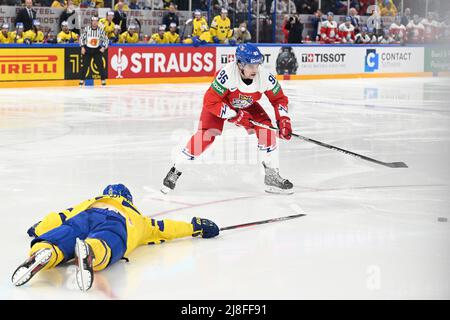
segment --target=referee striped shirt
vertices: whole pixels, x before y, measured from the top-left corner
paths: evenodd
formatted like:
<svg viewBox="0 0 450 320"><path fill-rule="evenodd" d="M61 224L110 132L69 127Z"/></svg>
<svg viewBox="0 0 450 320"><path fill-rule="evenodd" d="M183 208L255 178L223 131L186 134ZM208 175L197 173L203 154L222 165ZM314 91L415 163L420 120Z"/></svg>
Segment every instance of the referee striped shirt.
<svg viewBox="0 0 450 320"><path fill-rule="evenodd" d="M91 26L87 26L83 31L80 38L80 44L83 48L83 46L87 46L89 48L97 48L101 47L108 48L109 41L104 29L99 26L98 26L94 30Z"/></svg>

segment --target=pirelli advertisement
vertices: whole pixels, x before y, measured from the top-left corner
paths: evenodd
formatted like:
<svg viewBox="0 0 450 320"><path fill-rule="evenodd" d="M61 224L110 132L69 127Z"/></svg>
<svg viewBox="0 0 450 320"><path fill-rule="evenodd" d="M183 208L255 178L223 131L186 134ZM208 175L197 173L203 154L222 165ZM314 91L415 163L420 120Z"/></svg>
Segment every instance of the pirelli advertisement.
<svg viewBox="0 0 450 320"><path fill-rule="evenodd" d="M26 48L0 48L0 81L18 81L41 80L63 80L65 76L64 62L65 48L42 48L36 49Z"/></svg>

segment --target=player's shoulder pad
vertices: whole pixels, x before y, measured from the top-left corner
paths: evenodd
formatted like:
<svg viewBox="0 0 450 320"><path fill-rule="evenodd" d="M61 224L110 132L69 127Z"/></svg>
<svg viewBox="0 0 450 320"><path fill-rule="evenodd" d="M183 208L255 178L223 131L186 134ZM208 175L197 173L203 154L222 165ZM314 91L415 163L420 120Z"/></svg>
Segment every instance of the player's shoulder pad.
<svg viewBox="0 0 450 320"><path fill-rule="evenodd" d="M264 83L263 84L264 89L265 87L265 91L272 91L273 95L277 95L281 88L281 87L278 81L274 75L269 72L262 70L261 75L261 79Z"/></svg>
<svg viewBox="0 0 450 320"><path fill-rule="evenodd" d="M235 72L236 64L234 63L228 63L228 64L223 67L223 68L219 70L214 79L211 86L213 90L215 90L220 96L224 95L226 91L230 88L234 86L235 80Z"/></svg>

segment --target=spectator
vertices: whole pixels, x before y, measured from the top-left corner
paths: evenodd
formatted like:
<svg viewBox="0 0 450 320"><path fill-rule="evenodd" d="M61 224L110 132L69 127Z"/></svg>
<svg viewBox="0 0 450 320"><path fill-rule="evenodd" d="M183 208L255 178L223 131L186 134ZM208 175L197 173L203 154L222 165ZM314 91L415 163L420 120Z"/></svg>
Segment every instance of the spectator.
<svg viewBox="0 0 450 320"><path fill-rule="evenodd" d="M169 6L169 12L164 16L162 20L162 24L166 25L166 31L169 31L171 23L175 23L177 27L177 32L178 30L179 22L179 18L177 14L176 13L176 7L174 3L171 3Z"/></svg>
<svg viewBox="0 0 450 320"><path fill-rule="evenodd" d="M63 0L54 0L51 5L52 8L64 8L65 5L65 1Z"/></svg>
<svg viewBox="0 0 450 320"><path fill-rule="evenodd" d="M65 8L63 12L61 13L59 22L60 21L66 21L68 22L69 30L73 31L79 35L81 31L77 28L78 24L78 13L75 12L75 6L73 0L68 0Z"/></svg>
<svg viewBox="0 0 450 320"><path fill-rule="evenodd" d="M125 11L129 11L129 9L128 4L123 1L125 0L119 0L119 2L115 5L114 10L117 11L118 11L120 7L121 9L119 10ZM121 5L118 4L122 3L121 4Z"/></svg>
<svg viewBox="0 0 450 320"><path fill-rule="evenodd" d="M401 18L401 24L405 26L406 27L408 25L412 18L411 17L411 10L410 8L406 8L402 17Z"/></svg>
<svg viewBox="0 0 450 320"><path fill-rule="evenodd" d="M114 25L114 29L113 34L112 34L110 39L109 40L110 43L116 43L118 42L120 38L120 34L121 28L119 25Z"/></svg>
<svg viewBox="0 0 450 320"><path fill-rule="evenodd" d="M116 11L114 11L114 16L113 21L115 25L119 25L121 28L121 34L127 31L127 16L124 10L124 2L120 1L119 1L116 6Z"/></svg>
<svg viewBox="0 0 450 320"><path fill-rule="evenodd" d="M57 43L57 39L54 32L50 30L47 34L46 39L45 37L44 43L51 44L55 44Z"/></svg>
<svg viewBox="0 0 450 320"><path fill-rule="evenodd" d="M290 16L288 15L284 15L282 26L283 39L282 43L288 43L289 31L288 27L287 26L290 22L289 23Z"/></svg>
<svg viewBox="0 0 450 320"><path fill-rule="evenodd" d="M351 20L352 20L350 16L345 17L345 22L339 25L339 37L341 38L341 42L344 43L354 43L355 39L355 27L352 25Z"/></svg>
<svg viewBox="0 0 450 320"><path fill-rule="evenodd" d="M129 5L129 9L134 10L139 10L141 9L139 5L137 4L137 0L128 0L130 1Z"/></svg>
<svg viewBox="0 0 450 320"><path fill-rule="evenodd" d="M298 15L292 15L288 20L288 22L285 27L289 32L288 37L288 43L302 43L303 24L302 24Z"/></svg>
<svg viewBox="0 0 450 320"><path fill-rule="evenodd" d="M238 28L234 28L233 31L231 39L228 41L232 45L249 42L251 39L251 35L247 28L247 24L246 22L242 22L239 26Z"/></svg>
<svg viewBox="0 0 450 320"><path fill-rule="evenodd" d="M276 6L276 12L279 13L284 13L295 14L296 12L296 7L294 2L292 1L294 0L278 0ZM271 7L270 12L273 13L274 11L274 3L273 1Z"/></svg>
<svg viewBox="0 0 450 320"><path fill-rule="evenodd" d="M25 0L25 8L21 9L18 13L16 19L16 23L22 23L23 28L23 32L25 32L33 28L33 20L37 19L36 18L36 11L32 8L33 4L33 0Z"/></svg>
<svg viewBox="0 0 450 320"><path fill-rule="evenodd" d="M392 0L378 0L378 6L380 11L380 15L383 16L390 16L395 17L397 14L397 9Z"/></svg>
<svg viewBox="0 0 450 320"><path fill-rule="evenodd" d="M326 17L323 15L322 11L318 9L314 14L314 16L311 21L312 26L311 39L317 41L318 41L317 37L319 36L322 23L326 21Z"/></svg>
<svg viewBox="0 0 450 320"><path fill-rule="evenodd" d="M300 14L313 14L318 8L318 0L294 0L296 7L296 11Z"/></svg>

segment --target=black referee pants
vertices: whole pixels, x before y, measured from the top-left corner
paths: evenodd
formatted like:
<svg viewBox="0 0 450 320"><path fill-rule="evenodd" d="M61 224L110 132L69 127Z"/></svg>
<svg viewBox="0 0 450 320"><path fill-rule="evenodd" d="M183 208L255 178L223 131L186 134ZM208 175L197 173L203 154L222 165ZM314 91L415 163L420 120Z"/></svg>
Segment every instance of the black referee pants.
<svg viewBox="0 0 450 320"><path fill-rule="evenodd" d="M101 80L105 80L106 78L106 69L103 64L102 57L103 59L103 55L99 48L92 48L86 47L86 51L85 55L82 55L81 80L85 80L86 74L89 67L91 63L91 60L94 59L94 62L98 69L100 74Z"/></svg>

